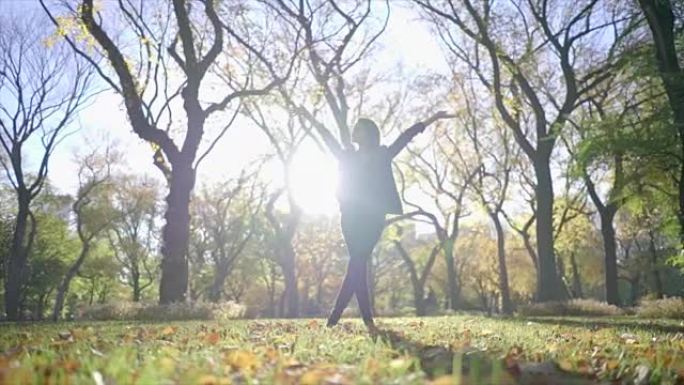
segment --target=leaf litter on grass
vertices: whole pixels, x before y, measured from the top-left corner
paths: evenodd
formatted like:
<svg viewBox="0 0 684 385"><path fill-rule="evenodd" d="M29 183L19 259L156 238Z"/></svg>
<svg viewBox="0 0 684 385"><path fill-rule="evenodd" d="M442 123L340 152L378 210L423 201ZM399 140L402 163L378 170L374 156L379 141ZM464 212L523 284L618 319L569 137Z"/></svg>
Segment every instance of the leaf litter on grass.
<svg viewBox="0 0 684 385"><path fill-rule="evenodd" d="M0 384L180 384L222 385L227 384L431 384L435 385L456 384L684 384L684 340L681 333L660 332L646 328L604 327L592 328L574 325L465 316L392 319L381 320L382 327L394 334L385 338L370 338L359 321L346 321L334 329L324 328L319 320L270 320L215 322L135 323L47 324L0 326Z"/></svg>

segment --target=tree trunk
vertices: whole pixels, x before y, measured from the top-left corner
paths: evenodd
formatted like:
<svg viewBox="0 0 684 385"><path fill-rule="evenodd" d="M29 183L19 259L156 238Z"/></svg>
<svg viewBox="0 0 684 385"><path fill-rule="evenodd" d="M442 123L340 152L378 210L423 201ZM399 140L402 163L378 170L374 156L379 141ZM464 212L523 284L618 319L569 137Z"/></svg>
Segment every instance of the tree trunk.
<svg viewBox="0 0 684 385"><path fill-rule="evenodd" d="M132 276L133 280L133 284L132 289L133 287L132 298L133 302L139 302L141 297L141 291L142 291L140 283L140 273L136 273Z"/></svg>
<svg viewBox="0 0 684 385"><path fill-rule="evenodd" d="M497 212L494 213L490 213L490 216L495 226L497 237L498 274L499 276L499 287L501 295L501 307L502 313L508 315L512 314L512 303L510 298L510 294L507 270L505 250L505 235Z"/></svg>
<svg viewBox="0 0 684 385"><path fill-rule="evenodd" d="M20 306L22 294L22 290L25 280L28 253L27 230L30 213L29 209L30 201L30 197L27 192L18 191L17 202L18 208L10 251L9 258L6 265L5 290L5 310L8 320L12 321L16 321L20 319ZM29 238L33 235L29 234Z"/></svg>
<svg viewBox="0 0 684 385"><path fill-rule="evenodd" d="M423 283L418 276L415 264L406 250L399 241L395 240L394 243L396 248L405 264L407 269L409 272L409 276L413 291L414 299L414 303L416 316L422 316L426 315L426 311L424 299L424 290Z"/></svg>
<svg viewBox="0 0 684 385"><path fill-rule="evenodd" d="M637 272L635 277L630 281L631 285L631 296L632 306L636 306L639 300L640 296L640 286L641 276L640 272Z"/></svg>
<svg viewBox="0 0 684 385"><path fill-rule="evenodd" d="M266 215L267 219L275 231L276 242L274 251L278 258L278 262L283 273L285 287L279 305L279 315L289 318L296 318L299 314L299 296L297 284L296 265L296 252L293 245L293 240L301 215L301 211L296 204L290 190L286 188L287 197L289 205L289 211L285 219L281 221L276 215L274 205L278 197L282 191L272 196L267 205L266 210ZM289 170L285 167L286 184L289 185Z"/></svg>
<svg viewBox="0 0 684 385"><path fill-rule="evenodd" d="M191 167L191 160L178 165L174 164L169 181L169 193L166 199L167 209L165 215L166 222L162 234L162 248L161 277L159 293L159 304L166 304L184 301L188 285L188 264L186 256L188 247L190 219L189 210L190 197L195 181L195 172Z"/></svg>
<svg viewBox="0 0 684 385"><path fill-rule="evenodd" d="M535 270L535 277L538 283L540 279L539 274L539 270L537 254L536 252L529 233L524 233L526 234L521 234L525 248L532 262L533 266Z"/></svg>
<svg viewBox="0 0 684 385"><path fill-rule="evenodd" d="M89 251L90 247L89 243L84 243L77 259L71 266L62 280L58 288L54 305L52 317L52 321L58 321L63 308L65 298L69 290L69 287L72 280L76 275L80 269Z"/></svg>
<svg viewBox="0 0 684 385"><path fill-rule="evenodd" d="M604 266L606 293L606 301L612 305L620 305L618 289L618 282L617 259L615 232L613 222L616 211L616 209L613 205L609 205L600 213L601 223L601 231L603 240L605 257L604 262Z"/></svg>
<svg viewBox="0 0 684 385"><path fill-rule="evenodd" d="M581 282L581 278L579 272L579 268L577 264L576 257L574 251L570 256L571 267L573 274L573 292L574 298L579 298L579 299L583 298L583 291Z"/></svg>
<svg viewBox="0 0 684 385"><path fill-rule="evenodd" d="M280 259L284 277L285 289L283 294L284 298L284 316L287 318L296 318L299 314L299 295L296 274L296 254L294 248L290 242L280 242Z"/></svg>
<svg viewBox="0 0 684 385"><path fill-rule="evenodd" d="M457 310L458 298L458 294L457 275L455 270L454 261L454 243L450 238L445 241L444 251L447 268L447 287L448 309Z"/></svg>
<svg viewBox="0 0 684 385"><path fill-rule="evenodd" d="M419 284L414 287L414 303L416 316L425 316L427 313L425 305L424 297L425 297L423 289Z"/></svg>
<svg viewBox="0 0 684 385"><path fill-rule="evenodd" d="M561 300L565 299L563 291L556 267L556 260L554 251L553 226L553 206L554 198L552 181L548 157L540 157L534 161L537 184L536 189L537 210L536 229L539 271L537 286L537 300L541 302Z"/></svg>
<svg viewBox="0 0 684 385"><path fill-rule="evenodd" d="M105 283L102 287L98 292L98 304L103 304L107 302L107 296L109 293L109 289L110 289L109 285Z"/></svg>
<svg viewBox="0 0 684 385"><path fill-rule="evenodd" d="M649 230L649 247L651 255L652 271L653 272L654 286L656 298L660 299L663 298L663 286L659 268L658 263L658 256L657 249L655 243L655 236L652 230Z"/></svg>
<svg viewBox="0 0 684 385"><path fill-rule="evenodd" d="M216 269L212 285L211 284L209 295L209 300L214 303L218 303L221 299L222 294L225 281L229 273L229 267L227 263L219 263L216 267Z"/></svg>

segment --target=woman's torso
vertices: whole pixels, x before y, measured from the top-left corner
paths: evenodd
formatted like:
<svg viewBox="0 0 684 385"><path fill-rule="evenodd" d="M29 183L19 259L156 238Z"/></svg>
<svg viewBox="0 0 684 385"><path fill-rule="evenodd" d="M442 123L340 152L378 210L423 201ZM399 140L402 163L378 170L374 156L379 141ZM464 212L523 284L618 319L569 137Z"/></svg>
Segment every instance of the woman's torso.
<svg viewBox="0 0 684 385"><path fill-rule="evenodd" d="M376 149L344 152L339 160L339 175L340 179L337 194L340 205L341 211L345 212L354 211L401 214L401 204L392 173L390 156L387 147L379 145Z"/></svg>

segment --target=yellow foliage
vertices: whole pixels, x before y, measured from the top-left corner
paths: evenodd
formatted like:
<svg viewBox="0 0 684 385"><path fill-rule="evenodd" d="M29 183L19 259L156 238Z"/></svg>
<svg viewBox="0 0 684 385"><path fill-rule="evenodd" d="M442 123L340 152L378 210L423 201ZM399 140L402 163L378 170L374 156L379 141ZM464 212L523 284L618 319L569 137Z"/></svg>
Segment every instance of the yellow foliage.
<svg viewBox="0 0 684 385"><path fill-rule="evenodd" d="M226 364L230 365L232 369L237 371L250 373L259 368L260 364L259 358L253 353L248 351L243 351L236 350L226 353L224 360Z"/></svg>
<svg viewBox="0 0 684 385"><path fill-rule="evenodd" d="M213 375L203 375L198 379L197 384L198 385L230 385L231 382L229 378L221 377L217 377Z"/></svg>

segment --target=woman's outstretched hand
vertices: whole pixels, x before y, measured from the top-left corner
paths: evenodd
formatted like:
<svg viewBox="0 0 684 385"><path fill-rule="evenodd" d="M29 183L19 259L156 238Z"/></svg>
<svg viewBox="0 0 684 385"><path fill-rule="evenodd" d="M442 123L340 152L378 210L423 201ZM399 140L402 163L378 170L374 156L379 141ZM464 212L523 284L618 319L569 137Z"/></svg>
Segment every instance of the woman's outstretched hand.
<svg viewBox="0 0 684 385"><path fill-rule="evenodd" d="M456 116L457 115L447 113L446 111L439 111L425 121L423 123L427 126L433 123L438 120L442 119L446 119L455 118Z"/></svg>

